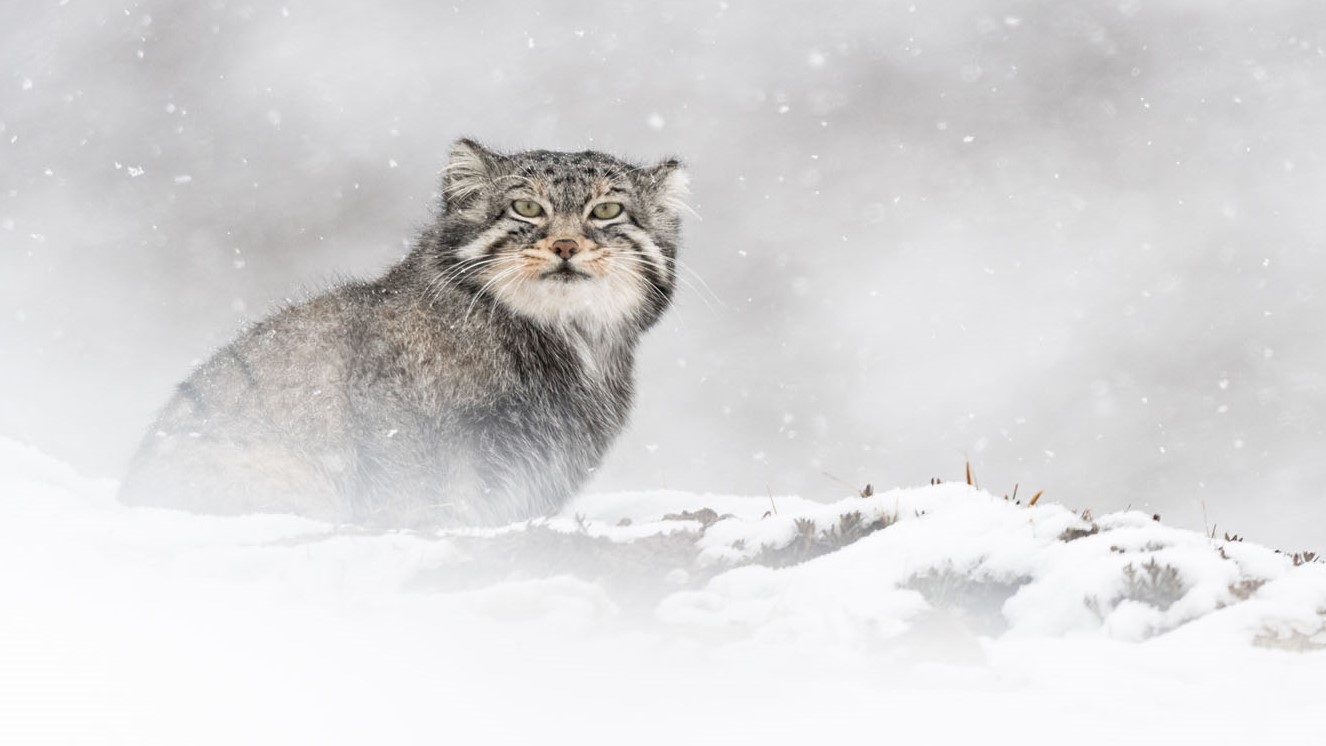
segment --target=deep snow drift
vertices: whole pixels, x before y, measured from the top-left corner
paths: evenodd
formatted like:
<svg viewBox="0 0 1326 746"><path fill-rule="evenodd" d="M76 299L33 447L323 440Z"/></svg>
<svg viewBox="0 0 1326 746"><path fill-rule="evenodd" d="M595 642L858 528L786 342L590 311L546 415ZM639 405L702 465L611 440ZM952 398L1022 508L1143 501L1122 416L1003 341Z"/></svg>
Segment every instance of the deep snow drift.
<svg viewBox="0 0 1326 746"><path fill-rule="evenodd" d="M1326 564L1168 527L1139 512L1087 517L1051 503L1027 507L956 484L899 490L824 505L787 497L748 498L663 492L584 496L556 518L503 529L434 535L358 532L289 516L218 518L118 506L112 483L90 481L24 445L0 439L0 742L177 743L491 743L520 737L583 742L800 742L850 736L909 743L942 743L959 738L1018 743L1105 743L1128 737L1176 743L1258 743L1273 737L1318 738L1326 723L1319 692L1326 669Z"/></svg>

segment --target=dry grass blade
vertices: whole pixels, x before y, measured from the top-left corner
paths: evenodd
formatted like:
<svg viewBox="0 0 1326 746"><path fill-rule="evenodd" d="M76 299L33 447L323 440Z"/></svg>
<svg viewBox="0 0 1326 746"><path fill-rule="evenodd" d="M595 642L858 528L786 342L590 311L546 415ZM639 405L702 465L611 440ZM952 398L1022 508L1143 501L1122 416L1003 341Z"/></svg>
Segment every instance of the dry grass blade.
<svg viewBox="0 0 1326 746"><path fill-rule="evenodd" d="M1043 490L1036 492L1033 496L1027 503L1028 507L1035 505L1039 499L1043 494Z"/></svg>

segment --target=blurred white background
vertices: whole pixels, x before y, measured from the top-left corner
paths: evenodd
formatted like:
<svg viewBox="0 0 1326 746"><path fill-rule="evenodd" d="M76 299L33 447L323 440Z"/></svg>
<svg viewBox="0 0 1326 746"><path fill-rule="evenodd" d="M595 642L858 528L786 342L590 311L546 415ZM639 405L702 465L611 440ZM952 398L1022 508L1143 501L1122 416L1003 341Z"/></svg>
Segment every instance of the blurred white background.
<svg viewBox="0 0 1326 746"><path fill-rule="evenodd" d="M1139 507L1179 526L1235 532L1285 549L1326 548L1326 298L1326 218L1322 136L1326 129L1326 5L1312 1L918 2L317 2L2 0L0 37L0 432L70 461L87 473L116 477L172 385L240 328L282 300L345 277L374 275L402 255L430 214L448 143L467 134L498 148L599 149L645 161L676 153L689 163L698 218L687 223L683 259L699 277L643 345L638 412L592 488L656 488L831 498L872 481L878 488L960 478L969 459L983 487L1097 510Z"/></svg>

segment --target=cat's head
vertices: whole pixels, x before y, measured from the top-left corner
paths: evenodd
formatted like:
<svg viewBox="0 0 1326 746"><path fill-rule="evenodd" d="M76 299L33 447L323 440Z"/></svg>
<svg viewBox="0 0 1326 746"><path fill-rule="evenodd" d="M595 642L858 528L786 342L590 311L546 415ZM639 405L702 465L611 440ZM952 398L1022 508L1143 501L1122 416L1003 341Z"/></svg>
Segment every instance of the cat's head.
<svg viewBox="0 0 1326 746"><path fill-rule="evenodd" d="M687 178L676 159L643 168L602 153L531 151L500 155L467 138L454 144L443 179L441 216L436 264L439 280L491 297L519 316L550 324L574 323L605 328L633 324L643 327L653 323L670 302L676 280L676 253Z"/></svg>

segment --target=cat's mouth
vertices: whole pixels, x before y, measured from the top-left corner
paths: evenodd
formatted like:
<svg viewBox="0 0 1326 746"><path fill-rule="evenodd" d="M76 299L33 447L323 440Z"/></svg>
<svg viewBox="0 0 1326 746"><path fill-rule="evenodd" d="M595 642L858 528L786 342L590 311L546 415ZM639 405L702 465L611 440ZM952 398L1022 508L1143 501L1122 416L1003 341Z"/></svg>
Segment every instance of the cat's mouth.
<svg viewBox="0 0 1326 746"><path fill-rule="evenodd" d="M592 279L591 275L575 268L569 262L563 262L559 266L552 270L546 272L541 275L541 279L565 282L574 282Z"/></svg>

